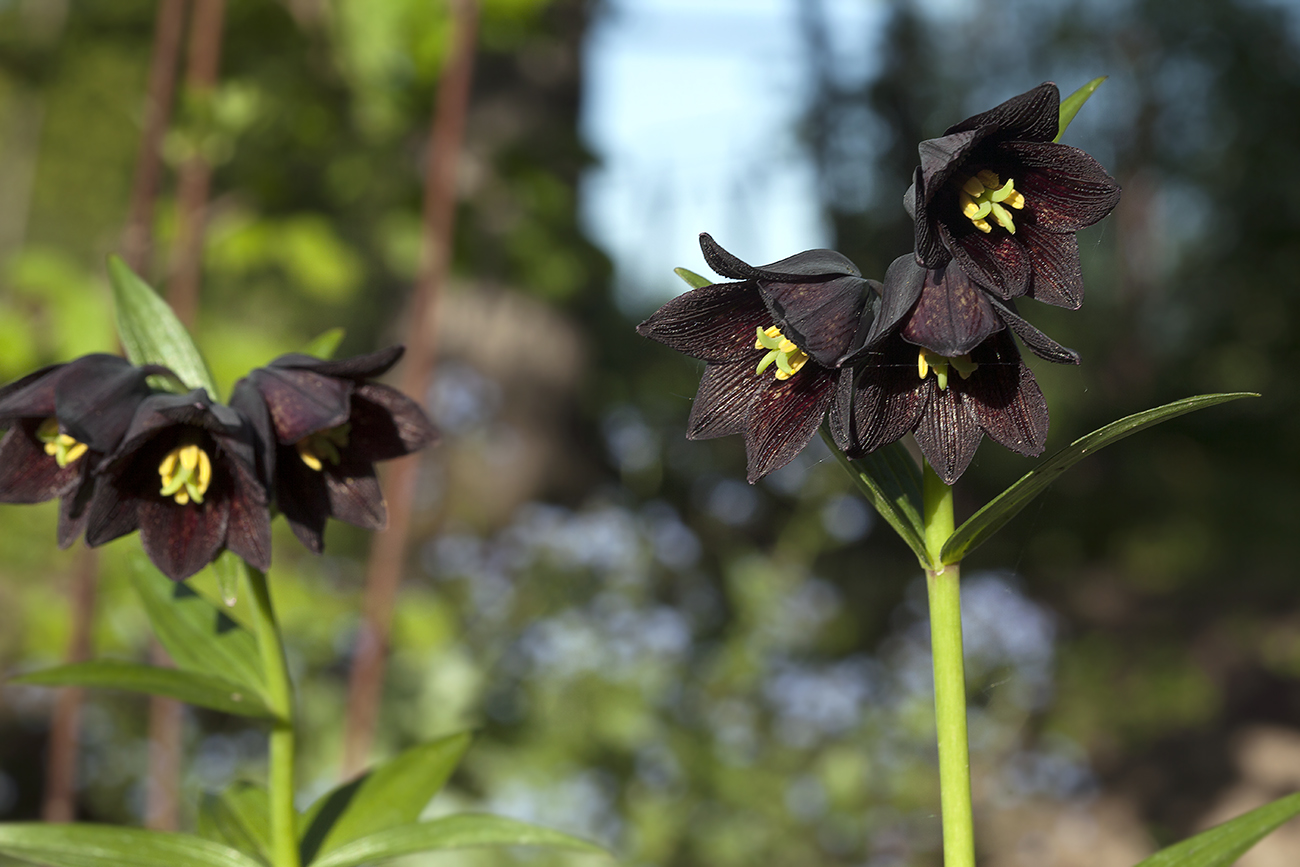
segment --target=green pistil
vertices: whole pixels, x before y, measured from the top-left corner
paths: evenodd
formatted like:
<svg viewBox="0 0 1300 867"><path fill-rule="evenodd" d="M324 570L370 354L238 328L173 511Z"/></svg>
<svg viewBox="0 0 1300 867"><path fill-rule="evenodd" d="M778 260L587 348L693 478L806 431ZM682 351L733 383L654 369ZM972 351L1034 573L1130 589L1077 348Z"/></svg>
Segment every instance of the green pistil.
<svg viewBox="0 0 1300 867"><path fill-rule="evenodd" d="M60 432L58 423L56 418L51 417L44 420L37 430L36 436L44 445L44 450L46 454L54 457L59 468L63 468L75 462L86 453L89 447L67 434Z"/></svg>
<svg viewBox="0 0 1300 867"><path fill-rule="evenodd" d="M1008 179L1004 185L997 174L985 168L962 183L958 196L963 215L969 219L976 228L985 233L992 232L992 223L996 223L1011 234L1015 233L1016 229L1010 208L1018 210L1025 208L1025 197L1014 186L1014 179Z"/></svg>
<svg viewBox="0 0 1300 867"><path fill-rule="evenodd" d="M978 363L971 361L969 355L964 355L952 358L942 356L921 348L918 355L918 374L922 380L933 370L939 390L945 390L948 385L950 368L956 371L963 380L968 379L973 372L979 367Z"/></svg>
<svg viewBox="0 0 1300 867"><path fill-rule="evenodd" d="M321 471L326 460L332 465L338 465L340 461L340 450L348 445L351 424L346 424L311 434L298 441L295 446L301 460L310 468L316 471Z"/></svg>
<svg viewBox="0 0 1300 867"><path fill-rule="evenodd" d="M808 362L808 357L796 344L784 337L778 327L774 325L766 329L760 327L756 328L756 338L755 349L767 349L756 370L756 375L760 375L774 363L778 366L774 377L779 380L785 380L797 373Z"/></svg>

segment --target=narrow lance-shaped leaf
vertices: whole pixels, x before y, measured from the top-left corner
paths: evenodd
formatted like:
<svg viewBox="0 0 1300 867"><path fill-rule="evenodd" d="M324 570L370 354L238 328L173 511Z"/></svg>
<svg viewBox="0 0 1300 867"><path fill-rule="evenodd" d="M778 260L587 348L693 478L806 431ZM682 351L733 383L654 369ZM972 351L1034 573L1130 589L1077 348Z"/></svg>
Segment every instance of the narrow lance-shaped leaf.
<svg viewBox="0 0 1300 867"><path fill-rule="evenodd" d="M1140 862L1136 867L1229 867L1260 840L1284 823L1300 814L1300 793L1287 796L1238 817L1160 851Z"/></svg>
<svg viewBox="0 0 1300 867"><path fill-rule="evenodd" d="M674 269L674 273L689 285L693 289L701 288L715 283L715 281L684 268L678 267Z"/></svg>
<svg viewBox="0 0 1300 867"><path fill-rule="evenodd" d="M110 256L108 266L116 308L119 336L129 359L137 365L160 364L169 367L188 387L202 387L216 400L217 392L212 375L184 325L177 319L170 307L117 256Z"/></svg>
<svg viewBox="0 0 1300 867"><path fill-rule="evenodd" d="M899 442L891 443L863 457L850 461L838 448L824 426L821 433L828 447L852 478L860 491L916 555L924 569L931 566L925 546L921 517L920 471L915 462Z"/></svg>
<svg viewBox="0 0 1300 867"><path fill-rule="evenodd" d="M265 688L260 654L255 637L215 605L193 591L183 582L172 582L140 557L131 571L132 579L145 605L146 612L158 638L180 669L207 673L235 683L265 700Z"/></svg>
<svg viewBox="0 0 1300 867"><path fill-rule="evenodd" d="M302 823L303 830L302 850L304 863L360 838L387 829L415 822L432 797L443 787L471 742L469 733L459 733L409 749L369 771L365 776L337 788L323 796L309 809Z"/></svg>
<svg viewBox="0 0 1300 867"><path fill-rule="evenodd" d="M311 863L311 867L355 867L413 853L475 847L521 846L540 846L564 848L586 853L609 855L603 849L591 843L557 831L506 818L487 815L460 814L426 822L409 824L386 830L354 841Z"/></svg>
<svg viewBox="0 0 1300 867"><path fill-rule="evenodd" d="M345 329L341 327L336 327L321 333L307 343L300 351L300 353L324 359L332 358L345 335Z"/></svg>
<svg viewBox="0 0 1300 867"><path fill-rule="evenodd" d="M268 795L264 788L246 781L238 781L220 794L205 794L199 806L197 828L198 834L207 839L230 846L269 865L273 859L270 840Z"/></svg>
<svg viewBox="0 0 1300 867"><path fill-rule="evenodd" d="M159 832L127 827L84 824L0 823L0 854L53 867L228 867L263 867L259 862L230 847L189 834Z"/></svg>
<svg viewBox="0 0 1300 867"><path fill-rule="evenodd" d="M56 686L75 686L116 689L162 696L236 715L273 720L273 715L258 695L228 680L201 672L173 669L115 660L96 660L43 669L13 678L11 682L29 685Z"/></svg>
<svg viewBox="0 0 1300 867"><path fill-rule="evenodd" d="M1060 123L1058 133L1054 141L1059 142L1067 128L1083 105L1106 79L1108 75L1093 79L1081 87L1060 103Z"/></svg>
<svg viewBox="0 0 1300 867"><path fill-rule="evenodd" d="M1069 468L1085 457L1101 448L1146 428L1190 412L1246 397L1259 397L1253 393L1229 393L1194 396L1120 419L1077 440L1026 474L982 508L956 530L943 547L941 557L944 564L958 563L971 551L990 537Z"/></svg>

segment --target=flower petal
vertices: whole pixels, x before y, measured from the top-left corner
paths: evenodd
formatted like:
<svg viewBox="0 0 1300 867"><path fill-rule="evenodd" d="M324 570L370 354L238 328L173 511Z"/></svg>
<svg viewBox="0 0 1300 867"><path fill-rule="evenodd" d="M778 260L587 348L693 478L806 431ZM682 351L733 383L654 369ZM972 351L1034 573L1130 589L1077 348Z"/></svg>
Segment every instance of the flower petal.
<svg viewBox="0 0 1300 867"><path fill-rule="evenodd" d="M438 432L419 404L397 389L377 383L364 383L357 386L352 399L348 453L361 456L367 462L386 460L406 455L421 449L437 440Z"/></svg>
<svg viewBox="0 0 1300 867"><path fill-rule="evenodd" d="M714 284L690 291L671 300L636 328L638 333L686 354L710 362L725 362L747 357L753 351L756 329L771 325L771 316L753 282Z"/></svg>
<svg viewBox="0 0 1300 867"><path fill-rule="evenodd" d="M229 496L210 496L201 505L193 502L183 505L161 497L141 499L138 506L139 526L142 546L155 566L172 580L182 580L196 573L212 562L220 551L226 538L230 506Z"/></svg>
<svg viewBox="0 0 1300 867"><path fill-rule="evenodd" d="M264 571L270 568L271 560L271 532L266 493L255 472L241 461L231 460L229 464L231 471L230 480L228 525L225 537L225 547L256 568Z"/></svg>
<svg viewBox="0 0 1300 867"><path fill-rule="evenodd" d="M934 221L929 216L924 194L925 190L921 168L917 167L914 172L914 180L904 197L904 206L914 223L914 255L917 263L925 267L940 267L948 262L951 258L949 251L944 247Z"/></svg>
<svg viewBox="0 0 1300 867"><path fill-rule="evenodd" d="M276 503L300 542L312 552L318 554L323 550L323 532L330 513L330 502L323 471L312 470L304 464L292 447L282 446L278 448L275 493Z"/></svg>
<svg viewBox="0 0 1300 867"><path fill-rule="evenodd" d="M855 276L841 276L833 279L807 283L758 281L758 287L783 334L824 367L832 369L851 347L860 327L868 290L868 281Z"/></svg>
<svg viewBox="0 0 1300 867"><path fill-rule="evenodd" d="M57 373L67 365L57 364L42 368L0 388L0 426L18 418L51 417L55 415L55 405L54 388L58 378Z"/></svg>
<svg viewBox="0 0 1300 867"><path fill-rule="evenodd" d="M993 299L992 304L999 316L1030 350L1043 359L1055 363L1080 364L1080 358L1077 352L1058 343L1015 313L1012 302L1008 301L1005 305Z"/></svg>
<svg viewBox="0 0 1300 867"><path fill-rule="evenodd" d="M955 382L953 387L965 393L967 404L980 427L1003 446L1024 455L1037 456L1044 451L1049 421L1047 403L1032 374L1022 360L1008 336L1001 335L992 339L971 357L981 365L968 380Z"/></svg>
<svg viewBox="0 0 1300 867"><path fill-rule="evenodd" d="M387 526L386 506L372 463L350 462L345 459L337 466L327 466L323 471L331 514L334 518L365 529L382 530Z"/></svg>
<svg viewBox="0 0 1300 867"><path fill-rule="evenodd" d="M790 277L821 276L827 277L843 275L860 277L861 273L854 263L841 253L827 249L816 249L801 252L771 264L759 267L752 266L739 259L716 243L708 233L701 233L700 238L701 249L707 264L717 273L730 279L749 281L767 280L779 282L791 282Z"/></svg>
<svg viewBox="0 0 1300 867"><path fill-rule="evenodd" d="M252 371L247 378L262 396L269 411L277 440L283 444L293 444L311 434L339 426L347 422L351 410L349 401L355 384L350 380L329 376L309 370L268 367Z"/></svg>
<svg viewBox="0 0 1300 867"><path fill-rule="evenodd" d="M921 195L919 202L928 205L984 137L985 130L970 129L953 134L949 134L939 138L922 141L918 147L921 163L919 175Z"/></svg>
<svg viewBox="0 0 1300 867"><path fill-rule="evenodd" d="M1032 272L1029 258L1020 241L1016 237L1000 231L986 235L969 226L969 231L954 233L949 224L940 222L938 231L959 265L976 282L1002 298L1014 298L1024 295L1028 289Z"/></svg>
<svg viewBox="0 0 1300 867"><path fill-rule="evenodd" d="M93 473L94 462L88 456L77 464L80 469L78 481L61 497L57 533L57 542L60 549L67 549L85 529L89 515L89 508L98 479Z"/></svg>
<svg viewBox="0 0 1300 867"><path fill-rule="evenodd" d="M1033 273L1027 296L1039 301L1068 309L1077 309L1081 306L1084 288L1077 239L1073 233L1055 234L1041 230L1037 225L1027 223L1020 226L1020 236L1029 256Z"/></svg>
<svg viewBox="0 0 1300 867"><path fill-rule="evenodd" d="M1037 142L1051 142L1059 132L1060 98L1058 87L1053 82L1045 82L1039 86L1012 98L987 111L974 115L945 130L945 135L992 126L995 130L990 136L1002 140L1013 139Z"/></svg>
<svg viewBox="0 0 1300 867"><path fill-rule="evenodd" d="M60 469L55 459L44 452L44 444L35 436L42 419L23 419L13 424L0 441L0 503L28 504L44 502L66 493L78 484L86 457Z"/></svg>
<svg viewBox="0 0 1300 867"><path fill-rule="evenodd" d="M966 355L992 334L1004 328L1004 324L993 309L989 299L981 289L960 267L951 264L943 268L925 270L923 291L909 318L903 323L900 334L908 341L948 357Z"/></svg>
<svg viewBox="0 0 1300 867"><path fill-rule="evenodd" d="M404 354L404 346L396 345L372 353L335 360L294 353L280 356L266 367L282 369L307 370L321 375L356 380L372 379L386 373Z"/></svg>
<svg viewBox="0 0 1300 867"><path fill-rule="evenodd" d="M692 406L687 429L687 438L695 440L719 437L744 432L750 407L759 393L765 390L773 375L771 370L762 375L755 375L756 360L745 359L740 361L707 365Z"/></svg>
<svg viewBox="0 0 1300 867"><path fill-rule="evenodd" d="M1006 142L997 148L998 159L1013 167L1016 189L1024 195L1027 207L1040 229L1052 232L1072 232L1098 222L1113 210L1120 198L1120 186L1093 157L1079 149L1049 142L1026 142Z"/></svg>
<svg viewBox="0 0 1300 867"><path fill-rule="evenodd" d="M748 470L747 478L751 484L771 472L789 463L808 443L821 423L833 396L835 372L809 364L803 371L787 380L771 380L771 384L757 396L751 407L748 426L745 434Z"/></svg>
<svg viewBox="0 0 1300 867"><path fill-rule="evenodd" d="M91 354L72 361L59 373L55 387L56 416L61 427L77 440L88 445L91 450L106 453L115 449L130 425L140 403L152 393L146 380L150 372L159 368L140 368L117 356L102 354Z"/></svg>
<svg viewBox="0 0 1300 867"><path fill-rule="evenodd" d="M926 378L923 386L926 402L915 430L917 443L926 459L944 482L951 486L963 474L973 457L982 437L980 426L970 410L961 390L952 386L951 379L949 388L939 390L934 378Z"/></svg>
<svg viewBox="0 0 1300 867"><path fill-rule="evenodd" d="M887 270L884 283L879 290L882 296L878 310L861 348L851 353L842 360L841 364L854 364L876 353L879 343L895 330L896 326L910 313L924 289L927 270L917 263L914 256L906 255L894 260Z"/></svg>
<svg viewBox="0 0 1300 867"><path fill-rule="evenodd" d="M926 384L918 375L915 363L915 347L894 335L881 352L880 363L867 365L860 373L853 400L853 424L852 437L856 442L855 456L867 453L897 440L916 428L926 401Z"/></svg>

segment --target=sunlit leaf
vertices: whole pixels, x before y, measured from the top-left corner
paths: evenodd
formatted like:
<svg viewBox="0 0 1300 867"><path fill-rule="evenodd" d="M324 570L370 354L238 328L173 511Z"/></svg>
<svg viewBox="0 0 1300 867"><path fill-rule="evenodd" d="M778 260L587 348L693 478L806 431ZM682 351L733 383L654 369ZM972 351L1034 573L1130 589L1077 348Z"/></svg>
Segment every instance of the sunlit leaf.
<svg viewBox="0 0 1300 867"><path fill-rule="evenodd" d="M1140 862L1136 867L1229 867L1261 839L1287 821L1300 814L1300 793L1287 796L1238 817L1160 851Z"/></svg>
<svg viewBox="0 0 1300 867"><path fill-rule="evenodd" d="M346 334L345 328L337 327L323 332L315 337L299 350L303 354L325 359L331 359Z"/></svg>
<svg viewBox="0 0 1300 867"><path fill-rule="evenodd" d="M160 364L169 367L189 388L203 387L214 400L218 396L212 375L188 332L166 303L117 256L110 256L108 266L116 307L119 336L128 357L134 364Z"/></svg>
<svg viewBox="0 0 1300 867"><path fill-rule="evenodd" d="M156 635L179 668L211 674L237 684L247 692L266 699L261 659L255 636L237 623L218 607L192 590L183 582L173 582L140 558L131 571L132 579L142 599Z"/></svg>
<svg viewBox="0 0 1300 867"><path fill-rule="evenodd" d="M1058 133L1054 141L1059 142L1067 128L1083 105L1106 79L1109 76L1102 76L1088 82L1062 101L1060 107L1060 119Z"/></svg>
<svg viewBox="0 0 1300 867"><path fill-rule="evenodd" d="M459 733L409 749L371 770L359 779L343 785L322 796L308 811L303 822L302 861L307 862L358 839L383 830L415 822L432 797L441 789L470 744L469 733Z"/></svg>
<svg viewBox="0 0 1300 867"><path fill-rule="evenodd" d="M189 834L169 833L117 826L81 824L0 823L0 854L53 867L215 867L261 867L259 862L230 847Z"/></svg>
<svg viewBox="0 0 1300 867"><path fill-rule="evenodd" d="M425 822L403 825L358 839L310 863L312 867L351 867L420 852L477 847L518 846L540 846L564 848L592 854L609 854L596 845L566 834L515 820L487 815L461 814Z"/></svg>
<svg viewBox="0 0 1300 867"><path fill-rule="evenodd" d="M54 667L25 674L12 679L13 683L48 686L76 686L117 689L163 696L235 715L270 719L274 716L259 696L232 682L203 672L181 670L114 660L98 660Z"/></svg>
<svg viewBox="0 0 1300 867"><path fill-rule="evenodd" d="M674 269L674 273L693 288L701 288L705 286L712 285L715 281L695 273L685 268L678 267Z"/></svg>
<svg viewBox="0 0 1300 867"><path fill-rule="evenodd" d="M1260 396L1252 393L1228 393L1194 396L1123 418L1080 438L1026 474L981 509L958 528L945 544L940 554L944 564L958 563L971 551L990 537L1074 464L1101 448L1146 428L1190 412L1241 398Z"/></svg>
<svg viewBox="0 0 1300 867"><path fill-rule="evenodd" d="M238 781L220 794L206 793L201 800L198 815L197 830L200 836L230 846L267 864L272 863L269 822L269 800L265 789L250 782Z"/></svg>
<svg viewBox="0 0 1300 867"><path fill-rule="evenodd" d="M821 434L830 449L853 479L860 491L903 540L915 553L923 567L929 566L929 558L925 548L921 518L921 476L919 467L900 442L894 442L851 462L837 447L824 427Z"/></svg>

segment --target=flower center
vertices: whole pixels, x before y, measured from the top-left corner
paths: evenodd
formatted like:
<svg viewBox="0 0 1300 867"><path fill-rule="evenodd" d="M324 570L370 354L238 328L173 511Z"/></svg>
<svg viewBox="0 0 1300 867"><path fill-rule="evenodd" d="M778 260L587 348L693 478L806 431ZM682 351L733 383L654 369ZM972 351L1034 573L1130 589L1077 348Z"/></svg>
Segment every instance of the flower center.
<svg viewBox="0 0 1300 867"><path fill-rule="evenodd" d="M185 505L192 501L200 505L212 479L212 465L208 454L192 438L186 437L179 445L168 452L159 465L159 473L162 483L160 494L165 497L172 497L177 504Z"/></svg>
<svg viewBox="0 0 1300 867"><path fill-rule="evenodd" d="M1008 208L1019 210L1025 207L1025 196L1014 189L1014 179L1008 179L1004 185L997 174L987 168L964 180L957 195L963 215L969 219L977 229L988 234L992 229L991 220L1012 234L1016 231L1012 215Z"/></svg>
<svg viewBox="0 0 1300 867"><path fill-rule="evenodd" d="M797 373L808 362L808 357L796 344L784 337L778 327L774 325L765 330L760 327L756 329L757 333L755 348L768 350L757 367L755 375L761 375L771 364L776 363L775 379L780 380L787 380Z"/></svg>
<svg viewBox="0 0 1300 867"><path fill-rule="evenodd" d="M340 458L339 449L348 446L350 428L350 424L346 423L339 426L311 434L295 443L295 447L301 460L312 470L321 471L323 467L323 460L327 460L333 465L338 465Z"/></svg>
<svg viewBox="0 0 1300 867"><path fill-rule="evenodd" d="M88 451L88 446L67 434L60 432L56 417L51 417L44 420L38 428L36 434L37 438L44 443L44 450L46 454L54 457L59 468L63 468L76 461Z"/></svg>
<svg viewBox="0 0 1300 867"><path fill-rule="evenodd" d="M955 369L963 380L968 379L973 372L979 367L978 363L971 361L969 354L953 358L945 357L932 352L924 348L920 348L918 358L918 372L921 379L925 378L932 370L935 375L939 390L945 390L948 384L950 368Z"/></svg>

